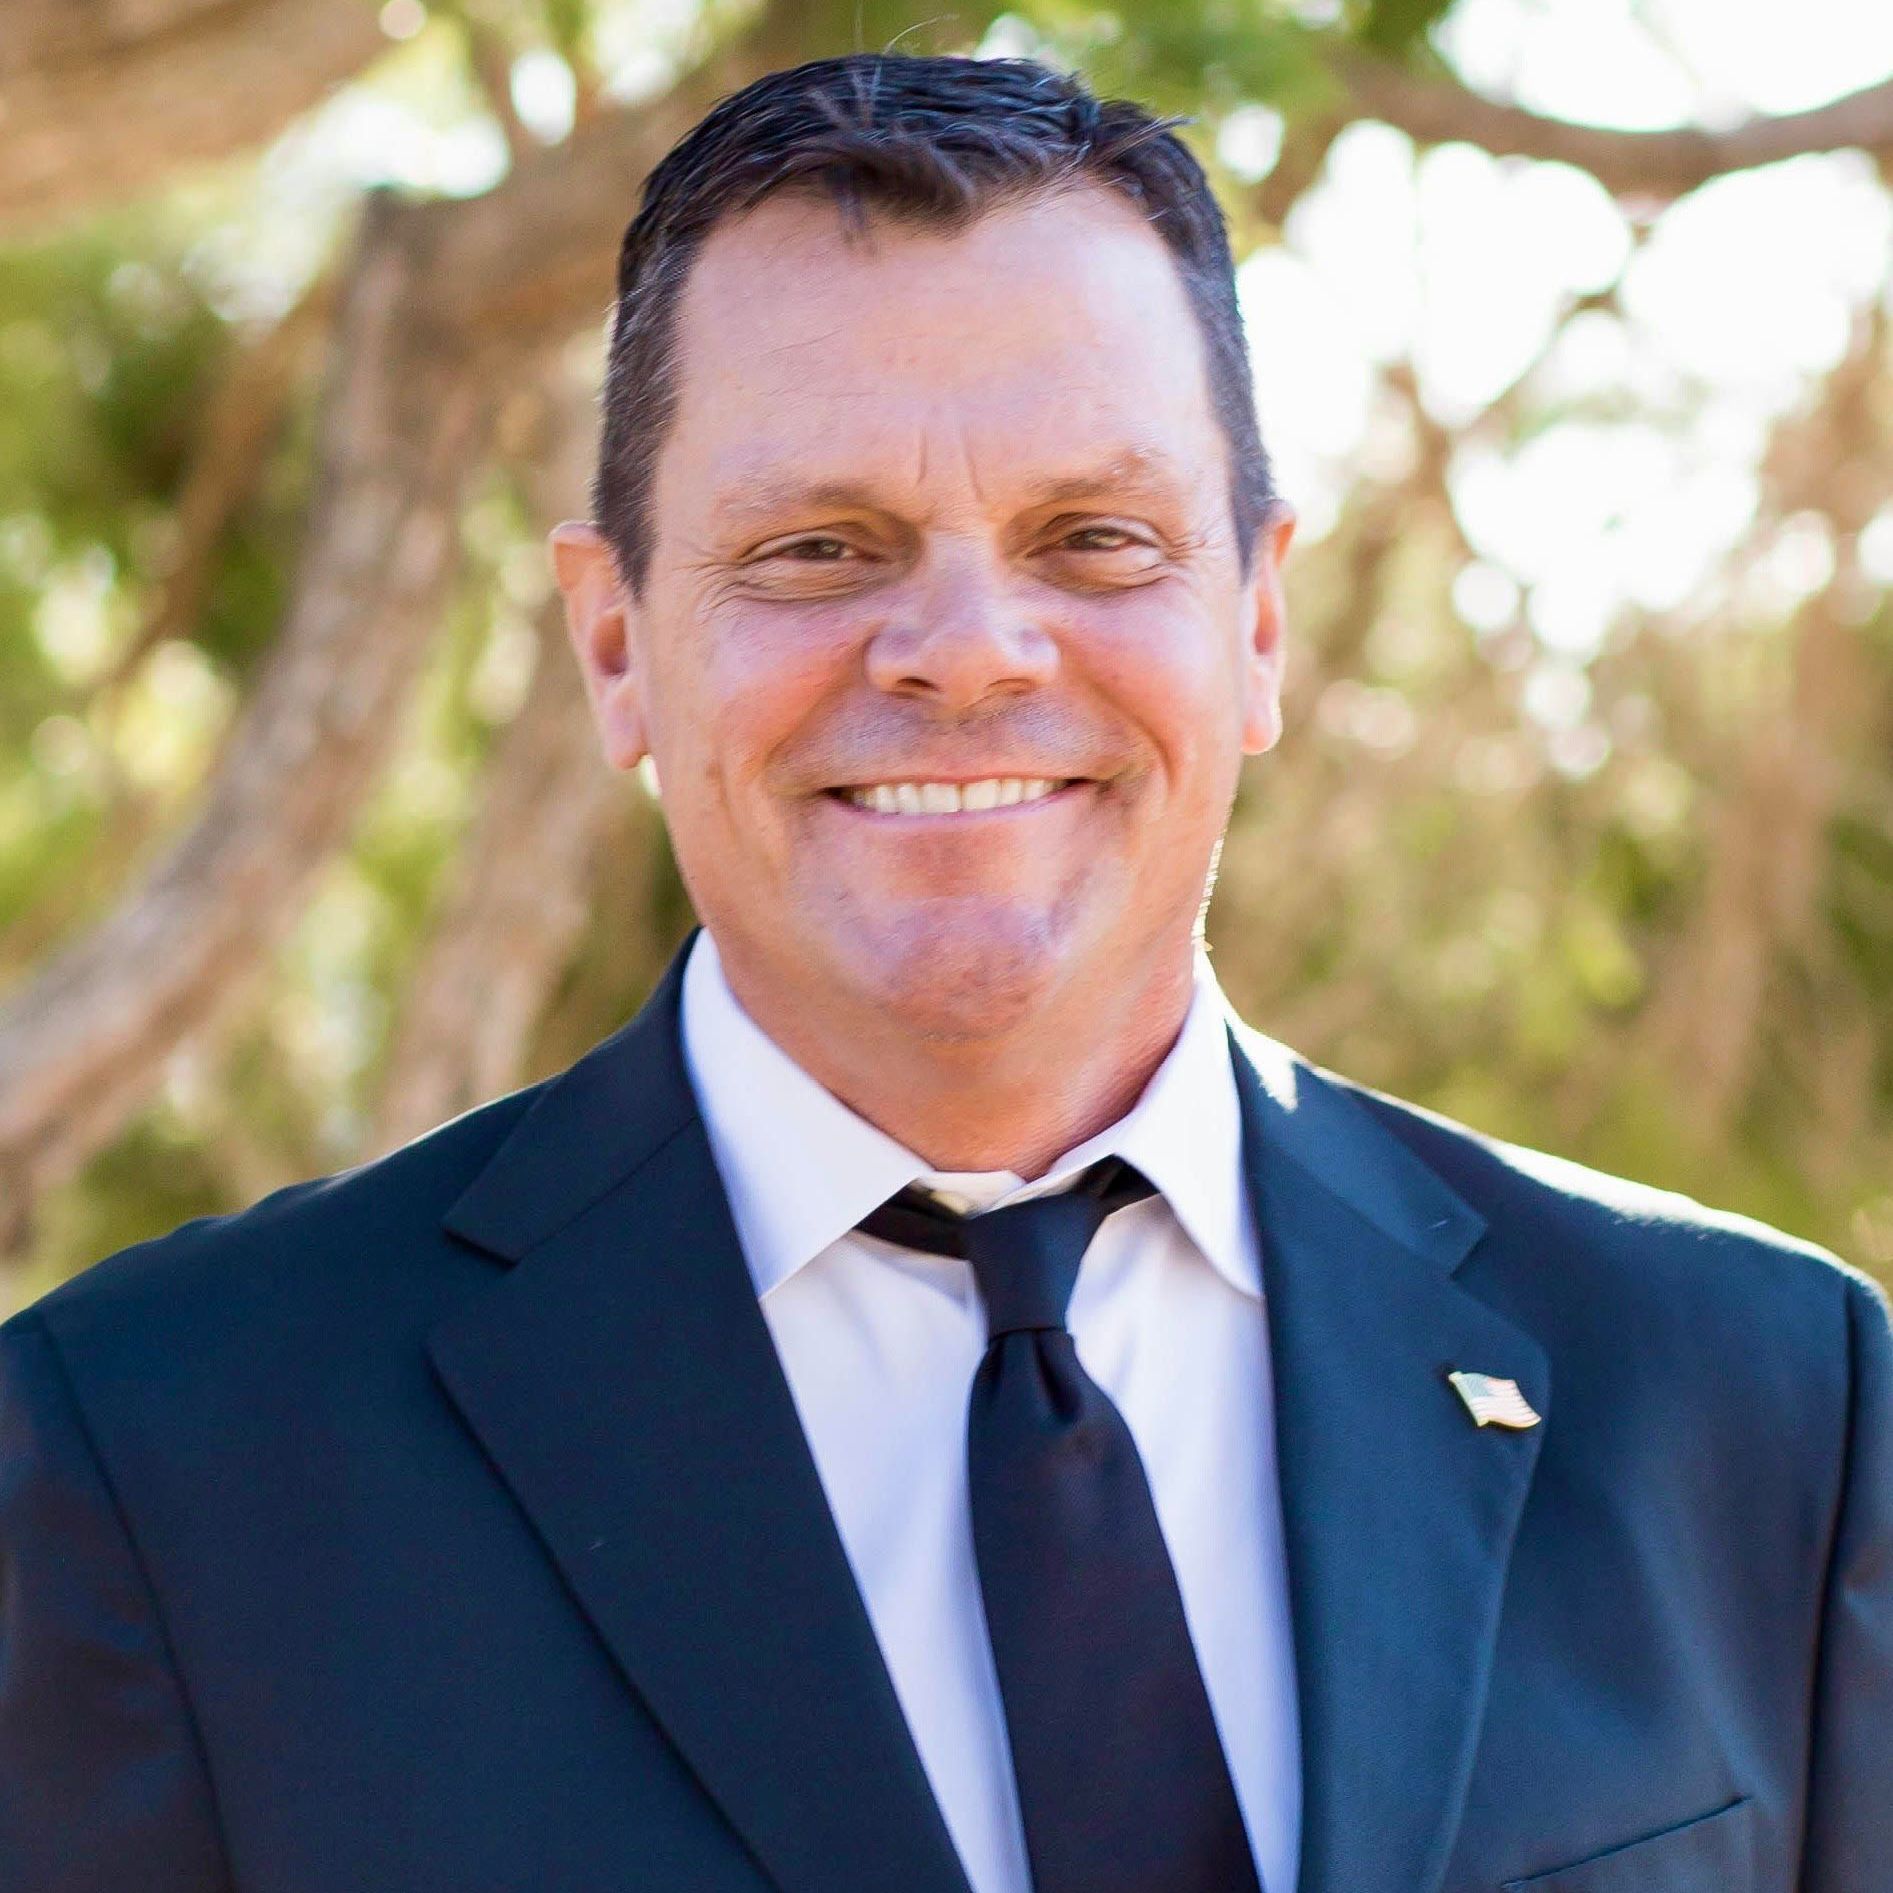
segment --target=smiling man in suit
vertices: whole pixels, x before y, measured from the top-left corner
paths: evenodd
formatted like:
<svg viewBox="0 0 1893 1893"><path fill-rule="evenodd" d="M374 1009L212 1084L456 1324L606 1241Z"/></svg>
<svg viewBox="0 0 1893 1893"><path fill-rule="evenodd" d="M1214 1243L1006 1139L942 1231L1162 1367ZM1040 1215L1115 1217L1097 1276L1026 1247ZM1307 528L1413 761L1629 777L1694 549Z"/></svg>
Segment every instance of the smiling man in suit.
<svg viewBox="0 0 1893 1893"><path fill-rule="evenodd" d="M1495 1142L1317 1069L1229 1014L1201 946L1200 919L1242 760L1275 742L1284 638L1278 573L1293 528L1259 441L1225 235L1199 169L1165 126L1029 63L857 55L771 76L715 109L654 173L622 254L595 514L554 534L554 562L610 764L654 764L680 865L703 922L641 1014L558 1078L477 1110L385 1159L114 1256L6 1326L0 1376L0 1885L26 1893L511 1893L646 1888L708 1893L1885 1893L1893 1884L1893 1417L1885 1308L1861 1277L1775 1232Z"/></svg>

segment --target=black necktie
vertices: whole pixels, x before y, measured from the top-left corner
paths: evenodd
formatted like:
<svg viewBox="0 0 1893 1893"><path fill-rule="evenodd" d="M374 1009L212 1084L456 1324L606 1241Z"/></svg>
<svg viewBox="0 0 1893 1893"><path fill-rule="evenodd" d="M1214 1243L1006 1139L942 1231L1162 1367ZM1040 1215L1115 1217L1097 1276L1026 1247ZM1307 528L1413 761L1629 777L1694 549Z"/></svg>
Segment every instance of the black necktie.
<svg viewBox="0 0 1893 1893"><path fill-rule="evenodd" d="M1075 1188L961 1218L909 1187L861 1222L864 1231L907 1246L969 1260L987 1310L989 1343L972 1384L968 1413L968 1459L974 1544L1036 1893L1258 1893L1259 1882L1140 1457L1122 1415L1080 1364L1064 1318L1086 1247L1111 1211L1153 1193L1153 1185L1120 1159L1088 1169Z"/></svg>

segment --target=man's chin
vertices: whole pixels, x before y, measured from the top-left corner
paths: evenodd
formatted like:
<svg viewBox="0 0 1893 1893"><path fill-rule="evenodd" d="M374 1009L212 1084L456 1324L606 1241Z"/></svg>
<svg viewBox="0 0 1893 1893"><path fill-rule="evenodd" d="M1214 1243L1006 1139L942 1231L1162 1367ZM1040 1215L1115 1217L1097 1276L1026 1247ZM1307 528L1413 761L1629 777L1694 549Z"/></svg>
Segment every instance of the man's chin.
<svg viewBox="0 0 1893 1893"><path fill-rule="evenodd" d="M1068 929L1042 907L948 900L922 903L905 913L853 925L837 946L850 985L876 1009L920 1038L973 1041L1001 1036L1025 1024L1051 1000L1070 975Z"/></svg>

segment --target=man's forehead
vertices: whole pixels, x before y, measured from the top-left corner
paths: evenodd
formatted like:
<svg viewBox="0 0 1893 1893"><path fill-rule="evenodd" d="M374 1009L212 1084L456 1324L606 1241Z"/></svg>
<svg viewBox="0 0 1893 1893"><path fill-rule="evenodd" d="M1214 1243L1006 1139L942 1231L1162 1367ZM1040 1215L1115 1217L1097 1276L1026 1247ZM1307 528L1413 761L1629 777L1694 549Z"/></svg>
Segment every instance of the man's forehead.
<svg viewBox="0 0 1893 1893"><path fill-rule="evenodd" d="M864 398L860 374L911 378L924 386L995 378L1071 380L1094 397L1144 359L1160 361L1174 347L1169 330L1194 324L1174 260L1149 225L1112 195L1093 187L993 206L962 227L869 221L866 244L848 243L834 205L796 193L780 194L712 230L685 283L676 327L684 380L700 369L722 392L732 380L778 397Z"/></svg>
<svg viewBox="0 0 1893 1893"><path fill-rule="evenodd" d="M856 279L836 252L832 267L781 277L772 233L751 225L747 258L724 252L725 271L696 278L691 312L682 324L678 408L659 480L682 481L693 513L731 523L811 506L852 505L919 513L960 487L980 506L1014 513L1032 504L1104 493L1192 495L1222 461L1196 321L1164 245L1128 208L1099 192L1094 203L1043 201L995 210L958 234L895 232L880 275ZM834 211L804 203L784 207L774 237Z"/></svg>

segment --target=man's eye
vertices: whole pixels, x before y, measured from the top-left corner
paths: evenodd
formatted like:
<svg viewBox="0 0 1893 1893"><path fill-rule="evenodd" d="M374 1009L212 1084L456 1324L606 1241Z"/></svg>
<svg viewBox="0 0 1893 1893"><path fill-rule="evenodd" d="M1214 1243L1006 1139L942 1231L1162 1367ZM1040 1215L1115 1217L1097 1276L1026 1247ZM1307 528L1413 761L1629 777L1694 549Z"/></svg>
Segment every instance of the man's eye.
<svg viewBox="0 0 1893 1893"><path fill-rule="evenodd" d="M851 550L846 543L833 536L818 535L791 542L776 548L767 556L785 558L808 563L837 563L841 556Z"/></svg>
<svg viewBox="0 0 1893 1893"><path fill-rule="evenodd" d="M1111 544L1097 544L1077 547L1081 550L1109 552L1121 550L1143 543L1134 535L1122 529L1105 526L1094 526L1073 530L1059 543L1069 546L1075 541L1104 539L1118 542Z"/></svg>

